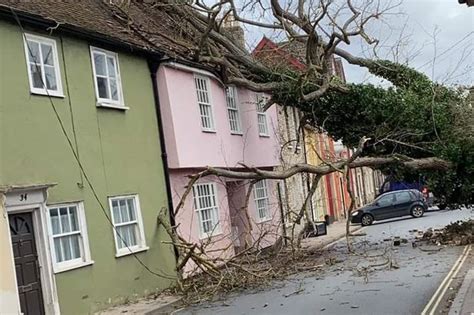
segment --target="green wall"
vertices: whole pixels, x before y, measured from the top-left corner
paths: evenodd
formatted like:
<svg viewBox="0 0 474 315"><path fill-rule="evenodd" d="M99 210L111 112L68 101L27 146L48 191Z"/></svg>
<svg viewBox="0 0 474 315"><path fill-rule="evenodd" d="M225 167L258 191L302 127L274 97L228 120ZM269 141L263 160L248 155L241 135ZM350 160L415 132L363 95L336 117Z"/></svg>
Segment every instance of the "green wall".
<svg viewBox="0 0 474 315"><path fill-rule="evenodd" d="M48 203L84 200L91 254L93 265L56 274L56 282L62 314L88 314L111 305L128 301L169 286L174 281L150 275L131 255L115 258L113 231L86 183L82 180L79 168L74 159L47 97L30 94L22 36L17 26L0 20L0 185L40 183L57 183L56 187L49 189ZM74 139L72 125L74 120L79 155L87 173L109 214L107 196L135 193L139 195L148 251L136 255L153 270L174 277L174 257L172 247L161 242L168 239L164 228L156 226L156 218L159 210L167 205L164 174L161 158L151 79L145 59L118 50L125 105L131 108L127 111L96 107L96 102L89 46L87 42L68 37L61 37L53 35L57 43L64 94L64 98L53 97L54 103L71 139Z"/></svg>

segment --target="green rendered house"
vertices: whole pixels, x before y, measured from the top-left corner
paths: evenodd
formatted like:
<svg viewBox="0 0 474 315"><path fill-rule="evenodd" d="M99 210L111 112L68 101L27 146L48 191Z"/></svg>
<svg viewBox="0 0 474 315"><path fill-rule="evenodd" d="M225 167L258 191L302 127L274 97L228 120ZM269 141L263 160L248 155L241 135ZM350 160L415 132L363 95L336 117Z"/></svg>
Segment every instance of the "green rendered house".
<svg viewBox="0 0 474 315"><path fill-rule="evenodd" d="M101 1L88 0L71 3L53 1L37 2L16 2L0 0L0 310L0 314L88 314L165 289L175 282L175 256L165 229L157 224L157 214L169 205L162 157L152 80L150 76L149 61L160 57L158 53L147 50L145 42L131 33L121 30L122 26L103 9Z"/></svg>

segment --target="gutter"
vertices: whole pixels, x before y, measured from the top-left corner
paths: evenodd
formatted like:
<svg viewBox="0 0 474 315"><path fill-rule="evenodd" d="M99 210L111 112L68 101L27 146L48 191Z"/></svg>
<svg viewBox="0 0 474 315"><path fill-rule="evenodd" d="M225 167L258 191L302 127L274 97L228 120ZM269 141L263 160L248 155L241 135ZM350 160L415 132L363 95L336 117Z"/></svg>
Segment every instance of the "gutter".
<svg viewBox="0 0 474 315"><path fill-rule="evenodd" d="M152 81L153 93L158 127L159 139L161 150L161 156L163 165L165 181L166 192L168 201L169 215L170 223L172 227L176 226L176 221L174 213L174 208L173 203L171 186L169 172L169 168L168 159L165 140L164 134L163 123L159 98L157 82L157 71L162 61L160 60L149 60L148 64L150 72L150 76ZM173 246L176 262L178 262L179 254L178 248L175 245Z"/></svg>

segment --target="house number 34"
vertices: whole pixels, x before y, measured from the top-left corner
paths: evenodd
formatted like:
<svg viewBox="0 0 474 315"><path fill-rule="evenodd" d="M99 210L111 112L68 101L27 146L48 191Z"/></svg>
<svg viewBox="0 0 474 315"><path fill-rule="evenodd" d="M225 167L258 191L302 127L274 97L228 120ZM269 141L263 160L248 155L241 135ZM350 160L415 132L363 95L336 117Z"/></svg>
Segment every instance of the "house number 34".
<svg viewBox="0 0 474 315"><path fill-rule="evenodd" d="M20 196L19 200L22 201L26 201L28 197L28 194L26 193L22 194L20 194Z"/></svg>

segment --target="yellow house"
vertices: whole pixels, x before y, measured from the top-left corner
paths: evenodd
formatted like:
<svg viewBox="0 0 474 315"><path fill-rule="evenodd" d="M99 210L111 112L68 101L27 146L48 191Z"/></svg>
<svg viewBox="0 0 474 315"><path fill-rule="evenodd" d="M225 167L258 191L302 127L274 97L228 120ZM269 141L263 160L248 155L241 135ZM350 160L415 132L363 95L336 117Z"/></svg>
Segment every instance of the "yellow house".
<svg viewBox="0 0 474 315"><path fill-rule="evenodd" d="M304 135L306 149L307 159L307 163L313 165L319 165L323 163L321 156L321 148L320 135L316 130L312 128L306 127L304 130L305 137ZM313 220L321 221L324 220L325 216L330 214L328 210L327 186L325 181L323 177L319 183L318 187L313 197L312 203L313 211Z"/></svg>

